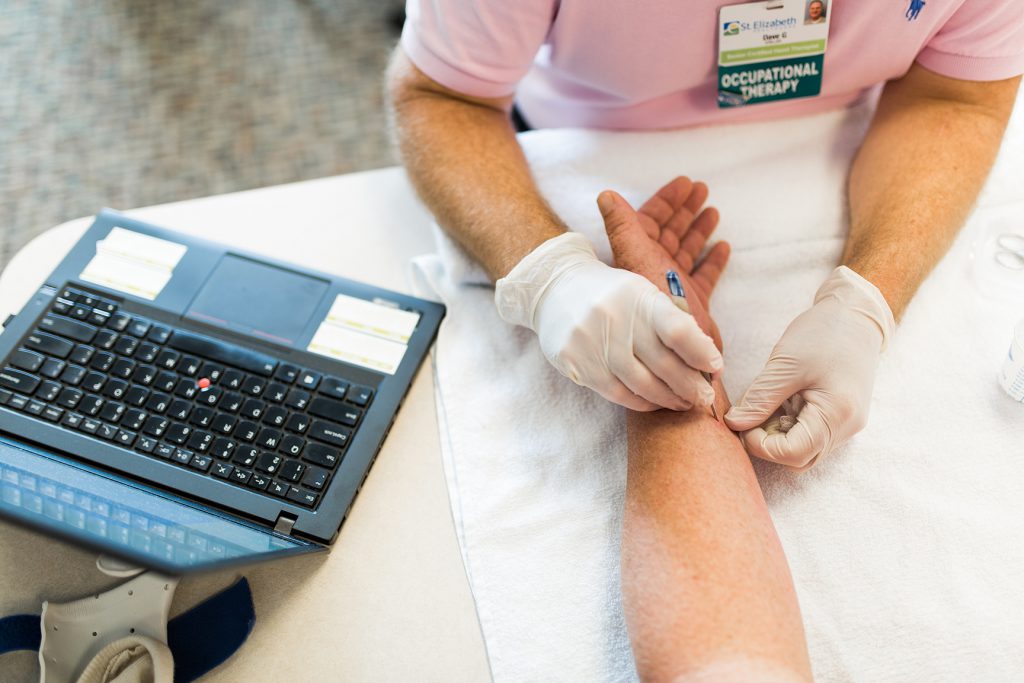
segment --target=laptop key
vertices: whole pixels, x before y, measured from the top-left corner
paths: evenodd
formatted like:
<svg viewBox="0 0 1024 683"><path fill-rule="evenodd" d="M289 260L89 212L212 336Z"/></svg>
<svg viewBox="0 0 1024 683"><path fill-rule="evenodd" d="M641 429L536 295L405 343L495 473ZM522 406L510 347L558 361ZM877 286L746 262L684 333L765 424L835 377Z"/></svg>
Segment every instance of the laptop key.
<svg viewBox="0 0 1024 683"><path fill-rule="evenodd" d="M114 345L113 350L122 355L129 356L135 352L139 345L139 340L134 337L126 335L122 335Z"/></svg>
<svg viewBox="0 0 1024 683"><path fill-rule="evenodd" d="M289 393L286 399L286 405L297 410L305 410L309 403L310 395L308 392L298 389L292 389Z"/></svg>
<svg viewBox="0 0 1024 683"><path fill-rule="evenodd" d="M225 413L217 413L211 424L211 429L218 433L226 435L231 434L235 426L237 419L230 415Z"/></svg>
<svg viewBox="0 0 1024 683"><path fill-rule="evenodd" d="M175 462L182 465L188 465L192 459L194 454L190 451L177 447L171 457L172 462Z"/></svg>
<svg viewBox="0 0 1024 683"><path fill-rule="evenodd" d="M261 430L256 440L258 444L264 448L271 450L275 450L278 446L281 440L282 432L272 428L266 427Z"/></svg>
<svg viewBox="0 0 1024 683"><path fill-rule="evenodd" d="M27 406L30 400L29 397L22 394L14 394L8 401L7 405L14 409L22 410Z"/></svg>
<svg viewBox="0 0 1024 683"><path fill-rule="evenodd" d="M179 445L184 444L192 432L192 428L185 424L175 422L167 430L164 436L164 440Z"/></svg>
<svg viewBox="0 0 1024 683"><path fill-rule="evenodd" d="M289 485L278 481L272 481L268 487L267 492L275 496L284 498L287 494L289 489Z"/></svg>
<svg viewBox="0 0 1024 683"><path fill-rule="evenodd" d="M227 463L218 462L214 462L211 473L215 476L224 479L229 477L234 469L234 466Z"/></svg>
<svg viewBox="0 0 1024 683"><path fill-rule="evenodd" d="M299 433L303 433L308 429L310 421L310 417L300 414L293 414L288 420L286 424L286 429L293 432Z"/></svg>
<svg viewBox="0 0 1024 683"><path fill-rule="evenodd" d="M281 403L287 398L288 389L286 386L278 382L272 382L267 387L264 396L268 401L275 403Z"/></svg>
<svg viewBox="0 0 1024 683"><path fill-rule="evenodd" d="M258 472L253 472L249 480L248 485L249 487L260 490L265 490L272 480L268 477Z"/></svg>
<svg viewBox="0 0 1024 683"><path fill-rule="evenodd" d="M135 445L136 450L145 453L152 453L156 447L158 442L153 438L146 436L139 436Z"/></svg>
<svg viewBox="0 0 1024 683"><path fill-rule="evenodd" d="M35 399L31 399L25 409L29 413L37 416L42 415L43 411L47 405L40 401Z"/></svg>
<svg viewBox="0 0 1024 683"><path fill-rule="evenodd" d="M319 497L319 494L309 491L305 491L293 486L289 488L289 489L286 499L290 501L306 507L314 507Z"/></svg>
<svg viewBox="0 0 1024 683"><path fill-rule="evenodd" d="M122 312L118 312L111 315L110 319L107 322L107 327L119 332L124 330L128 326L131 321L131 316L128 315Z"/></svg>
<svg viewBox="0 0 1024 683"><path fill-rule="evenodd" d="M156 445L153 454L164 459L171 459L176 450L174 446L161 443Z"/></svg>
<svg viewBox="0 0 1024 683"><path fill-rule="evenodd" d="M305 440L299 437L292 435L287 435L282 440L279 450L287 455L294 457L298 457L300 456L305 445Z"/></svg>
<svg viewBox="0 0 1024 683"><path fill-rule="evenodd" d="M95 434L102 424L102 422L93 418L87 417L81 421L78 427L81 431L92 434Z"/></svg>
<svg viewBox="0 0 1024 683"><path fill-rule="evenodd" d="M81 384L82 388L87 391L93 392L97 392L101 391L106 382L106 375L95 371L90 371L85 376Z"/></svg>
<svg viewBox="0 0 1024 683"><path fill-rule="evenodd" d="M94 348L90 346L80 344L76 346L68 358L69 362L81 365L85 365L88 364L95 352Z"/></svg>
<svg viewBox="0 0 1024 683"><path fill-rule="evenodd" d="M87 394L82 400L77 407L83 413L90 416L94 416L98 414L105 401L103 398L94 394Z"/></svg>
<svg viewBox="0 0 1024 683"><path fill-rule="evenodd" d="M235 447L235 443L230 440L223 437L220 437L215 439L210 449L210 454L219 459L226 460L230 458Z"/></svg>
<svg viewBox="0 0 1024 683"><path fill-rule="evenodd" d="M222 377L225 370L223 366L212 362L205 362L200 369L198 374L201 377L209 379L213 383L217 383Z"/></svg>
<svg viewBox="0 0 1024 683"><path fill-rule="evenodd" d="M274 378L287 384L292 384L297 379L301 369L291 364L281 364L278 368L274 375Z"/></svg>
<svg viewBox="0 0 1024 683"><path fill-rule="evenodd" d="M308 467L302 479L301 485L320 491L326 487L330 474L327 470L317 467Z"/></svg>
<svg viewBox="0 0 1024 683"><path fill-rule="evenodd" d="M63 359L66 359L70 354L75 346L73 342L41 331L36 331L27 338L25 342L28 347L45 354Z"/></svg>
<svg viewBox="0 0 1024 683"><path fill-rule="evenodd" d="M303 459L318 465L333 469L338 463L340 459L340 455L337 450L321 444L313 443L307 445Z"/></svg>
<svg viewBox="0 0 1024 683"><path fill-rule="evenodd" d="M135 353L135 357L138 362L149 364L154 362L158 356L159 352L159 347L150 343L141 343Z"/></svg>
<svg viewBox="0 0 1024 683"><path fill-rule="evenodd" d="M191 403L182 399L174 399L171 403L166 413L168 417L176 420L183 421L187 419L191 411L192 407Z"/></svg>
<svg viewBox="0 0 1024 683"><path fill-rule="evenodd" d="M280 406L270 406L264 415L263 422L274 427L284 427L288 415L288 411L284 408Z"/></svg>
<svg viewBox="0 0 1024 683"><path fill-rule="evenodd" d="M79 384L87 373L87 370L83 367L76 365L68 365L60 377L60 379L64 384L77 385Z"/></svg>
<svg viewBox="0 0 1024 683"><path fill-rule="evenodd" d="M124 399L126 403L138 407L144 405L149 395L149 390L142 386L136 385L132 385L125 394Z"/></svg>
<svg viewBox="0 0 1024 683"><path fill-rule="evenodd" d="M264 402L254 398L249 398L243 404L240 413L241 416L246 417L254 421L258 421L261 417L266 407Z"/></svg>
<svg viewBox="0 0 1024 683"><path fill-rule="evenodd" d="M147 339L158 344L166 343L171 334L171 329L160 325L155 325L148 331Z"/></svg>
<svg viewBox="0 0 1024 683"><path fill-rule="evenodd" d="M139 431L145 423L147 418L147 414L141 410L134 408L126 411L121 422L122 427L134 431Z"/></svg>
<svg viewBox="0 0 1024 683"><path fill-rule="evenodd" d="M84 420L84 416L78 413L68 412L62 421L62 425L76 430L80 424Z"/></svg>
<svg viewBox="0 0 1024 683"><path fill-rule="evenodd" d="M193 356L185 355L178 364L178 371L187 376L195 376L199 370L201 363L201 361Z"/></svg>
<svg viewBox="0 0 1024 683"><path fill-rule="evenodd" d="M320 393L335 399L344 399L348 391L349 387L348 383L335 377L325 377L320 388Z"/></svg>
<svg viewBox="0 0 1024 683"><path fill-rule="evenodd" d="M167 409L171 400L170 396L166 394L158 392L154 392L147 401L145 406L149 411L161 414L165 412Z"/></svg>
<svg viewBox="0 0 1024 683"><path fill-rule="evenodd" d="M104 330L100 330L93 342L96 347L103 350L111 350L119 337L117 333L111 330L105 329Z"/></svg>
<svg viewBox="0 0 1024 683"><path fill-rule="evenodd" d="M303 388L309 390L314 390L319 385L321 377L320 374L310 370L305 370L299 375L298 384Z"/></svg>
<svg viewBox="0 0 1024 683"><path fill-rule="evenodd" d="M176 367L180 358L180 354L173 350L169 349L165 349L157 356L156 363L157 366L166 370L174 370Z"/></svg>
<svg viewBox="0 0 1024 683"><path fill-rule="evenodd" d="M13 392L6 389L0 389L0 405L5 405L8 401L13 395Z"/></svg>
<svg viewBox="0 0 1024 683"><path fill-rule="evenodd" d="M208 407L198 406L193 412L190 423L196 426L206 428L211 425L214 415L214 411Z"/></svg>
<svg viewBox="0 0 1024 683"><path fill-rule="evenodd" d="M264 452L256 459L255 468L268 474L273 474L277 472L284 459L280 456L268 452Z"/></svg>
<svg viewBox="0 0 1024 683"><path fill-rule="evenodd" d="M118 358L114 363L110 371L110 374L121 379L128 379L133 375L136 365L134 361L126 358Z"/></svg>
<svg viewBox="0 0 1024 683"><path fill-rule="evenodd" d="M350 408L340 401L323 397L317 397L312 400L309 405L308 412L315 416L324 418L336 422L341 421L342 417Z"/></svg>
<svg viewBox="0 0 1024 683"><path fill-rule="evenodd" d="M64 361L54 358L47 358L40 370L40 374L46 377L53 379L58 378L68 365Z"/></svg>
<svg viewBox="0 0 1024 683"><path fill-rule="evenodd" d="M313 422L307 434L308 437L323 441L341 447L345 447L351 434L350 431L342 428L337 425L318 420Z"/></svg>
<svg viewBox="0 0 1024 683"><path fill-rule="evenodd" d="M248 376L241 385L241 390L244 394L248 394L252 396L260 396L266 387L265 381L261 378L253 376Z"/></svg>
<svg viewBox="0 0 1024 683"><path fill-rule="evenodd" d="M84 395L84 392L70 387L65 387L61 392L56 401L59 405L72 409L76 408L78 404Z"/></svg>
<svg viewBox="0 0 1024 683"><path fill-rule="evenodd" d="M133 318L127 327L128 333L136 337L141 338L145 337L151 327L151 323L145 319L139 318Z"/></svg>
<svg viewBox="0 0 1024 683"><path fill-rule="evenodd" d="M118 401L123 398L128 389L128 382L121 379L112 379L107 384L103 394Z"/></svg>
<svg viewBox="0 0 1024 683"><path fill-rule="evenodd" d="M4 387L16 391L28 393L34 392L41 382L39 378L9 366L0 371L0 387Z"/></svg>
<svg viewBox="0 0 1024 683"><path fill-rule="evenodd" d="M143 428L144 433L157 438L162 437L170 425L170 421L168 419L157 416L150 416L147 420Z"/></svg>
<svg viewBox="0 0 1024 683"><path fill-rule="evenodd" d="M363 386L353 386L349 392L348 401L360 407L365 407L371 402L373 395L373 391L371 388Z"/></svg>
<svg viewBox="0 0 1024 683"><path fill-rule="evenodd" d="M91 342L97 332L97 327L83 322L56 315L49 315L40 320L40 327L46 331L53 334L80 342L87 343Z"/></svg>
<svg viewBox="0 0 1024 683"><path fill-rule="evenodd" d="M186 445L195 451L201 453L205 453L209 448L211 446L214 439L213 435L208 432L202 431L194 431L190 437Z"/></svg>
<svg viewBox="0 0 1024 683"><path fill-rule="evenodd" d="M123 430L119 430L116 435L114 440L119 444L126 447L131 447L138 436L134 432Z"/></svg>
<svg viewBox="0 0 1024 683"><path fill-rule="evenodd" d="M213 458L207 455L195 454L189 464L190 467L205 472L209 470L213 462Z"/></svg>
<svg viewBox="0 0 1024 683"><path fill-rule="evenodd" d="M241 484L246 484L252 476L252 472L244 469L236 468L230 474L229 480Z"/></svg>
<svg viewBox="0 0 1024 683"><path fill-rule="evenodd" d="M198 386L194 380L187 378L182 378L177 383L174 391L175 395L183 398L190 399L194 398L198 391Z"/></svg>
<svg viewBox="0 0 1024 683"><path fill-rule="evenodd" d="M162 392L169 393L173 391L177 382L177 376L170 372L164 371L160 371L153 383L153 388Z"/></svg>
<svg viewBox="0 0 1024 683"><path fill-rule="evenodd" d="M307 466L295 460L289 460L283 462L280 468L278 476L282 479L294 483L299 481Z"/></svg>
<svg viewBox="0 0 1024 683"><path fill-rule="evenodd" d="M54 422L58 422L64 414L64 409L51 405L44 407L42 416L47 419Z"/></svg>
<svg viewBox="0 0 1024 683"><path fill-rule="evenodd" d="M117 358L116 355L108 351L99 351L93 358L90 367L101 372L107 372L111 367Z"/></svg>
<svg viewBox="0 0 1024 683"><path fill-rule="evenodd" d="M120 420L124 414L126 409L125 405L117 402L109 401L103 406L99 414L100 419L110 422L116 422Z"/></svg>
<svg viewBox="0 0 1024 683"><path fill-rule="evenodd" d="M41 384L36 393L37 398L47 403L53 402L58 396L62 389L60 384L51 380L46 380Z"/></svg>
<svg viewBox="0 0 1024 683"><path fill-rule="evenodd" d="M25 348L20 348L11 355L9 362L15 367L26 371L32 373L36 372L43 364L45 360L45 356Z"/></svg>
<svg viewBox="0 0 1024 683"><path fill-rule="evenodd" d="M235 430L235 437L240 440L251 443L256 439L259 427L251 421L244 420L240 421Z"/></svg>
<svg viewBox="0 0 1024 683"><path fill-rule="evenodd" d="M233 463L246 467L251 467L255 464L256 460L259 456L259 450L253 447L245 446L237 449L232 460Z"/></svg>
<svg viewBox="0 0 1024 683"><path fill-rule="evenodd" d="M233 369L228 369L223 373L222 385L226 388L232 390L240 390L245 378L244 373Z"/></svg>
<svg viewBox="0 0 1024 683"><path fill-rule="evenodd" d="M118 429L116 426L105 423L101 423L95 434L105 440L111 440L116 436Z"/></svg>

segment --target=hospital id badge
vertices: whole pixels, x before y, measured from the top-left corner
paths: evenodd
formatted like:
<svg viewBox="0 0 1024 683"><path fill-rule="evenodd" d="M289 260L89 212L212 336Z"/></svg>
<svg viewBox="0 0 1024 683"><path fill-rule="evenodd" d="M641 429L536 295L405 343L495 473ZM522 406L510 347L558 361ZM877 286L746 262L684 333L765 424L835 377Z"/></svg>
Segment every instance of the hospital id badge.
<svg viewBox="0 0 1024 683"><path fill-rule="evenodd" d="M721 7L719 15L718 104L721 108L743 106L787 99L817 96L820 92L832 0L768 0Z"/></svg>

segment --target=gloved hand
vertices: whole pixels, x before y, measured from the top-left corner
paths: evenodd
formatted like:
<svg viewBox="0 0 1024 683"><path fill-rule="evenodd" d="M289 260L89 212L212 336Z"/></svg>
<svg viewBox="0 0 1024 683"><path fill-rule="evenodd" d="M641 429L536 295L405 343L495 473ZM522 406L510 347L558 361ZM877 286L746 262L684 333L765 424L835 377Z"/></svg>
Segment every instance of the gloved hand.
<svg viewBox="0 0 1024 683"><path fill-rule="evenodd" d="M873 285L848 267L839 266L816 292L813 306L793 320L774 348L766 365L739 401L725 416L726 424L735 431L745 431L742 437L748 453L763 459L799 468L809 466L818 457L829 453L865 426L879 357L895 329L894 317L881 292ZM772 419L777 420L780 407L785 411L797 409L795 425L788 419L784 421L782 430L768 428Z"/></svg>
<svg viewBox="0 0 1024 683"><path fill-rule="evenodd" d="M592 388L608 400L637 411L649 411L664 407L679 410L710 405L714 394L697 370L716 372L722 368L722 357L710 337L704 334L692 316L677 309L669 297L642 276L601 263L587 239L578 233L566 233L542 243L496 284L495 299L500 316L508 322L528 327L537 333L543 353L556 369L578 384Z"/></svg>

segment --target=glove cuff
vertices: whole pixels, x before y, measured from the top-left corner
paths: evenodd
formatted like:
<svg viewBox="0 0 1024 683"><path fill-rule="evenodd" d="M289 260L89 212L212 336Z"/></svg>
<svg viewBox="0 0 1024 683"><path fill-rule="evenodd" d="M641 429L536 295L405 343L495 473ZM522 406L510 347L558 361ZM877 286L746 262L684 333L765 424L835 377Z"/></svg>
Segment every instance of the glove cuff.
<svg viewBox="0 0 1024 683"><path fill-rule="evenodd" d="M866 317L877 325L882 335L881 351L885 350L895 330L896 323L892 312L883 295L877 287L847 266L838 266L817 291L814 301L815 305L826 298L835 298L849 308Z"/></svg>
<svg viewBox="0 0 1024 683"><path fill-rule="evenodd" d="M543 242L527 255L504 277L495 283L495 303L500 317L508 323L534 329L537 305L549 287L564 272L580 263L597 261L596 253L588 240L580 233L568 232Z"/></svg>

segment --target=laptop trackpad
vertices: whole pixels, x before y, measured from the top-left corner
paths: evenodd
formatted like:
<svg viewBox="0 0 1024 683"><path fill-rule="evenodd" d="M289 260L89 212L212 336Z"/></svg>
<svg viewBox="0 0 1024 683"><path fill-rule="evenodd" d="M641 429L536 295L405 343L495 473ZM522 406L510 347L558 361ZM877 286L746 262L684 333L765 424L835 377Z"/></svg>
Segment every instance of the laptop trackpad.
<svg viewBox="0 0 1024 683"><path fill-rule="evenodd" d="M222 258L192 302L185 316L207 323L288 346L293 345L307 326L329 286L328 281L230 254Z"/></svg>

